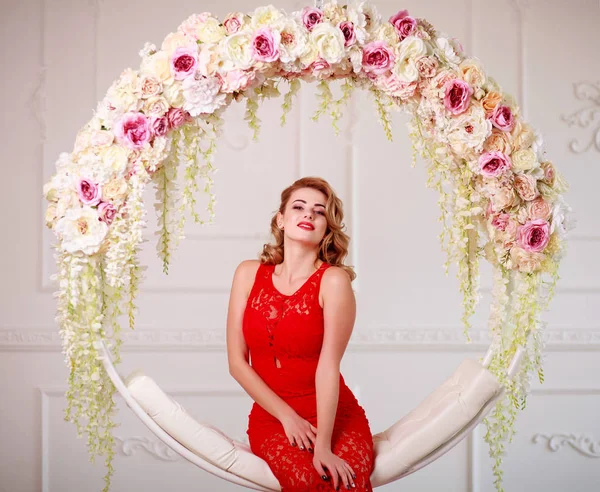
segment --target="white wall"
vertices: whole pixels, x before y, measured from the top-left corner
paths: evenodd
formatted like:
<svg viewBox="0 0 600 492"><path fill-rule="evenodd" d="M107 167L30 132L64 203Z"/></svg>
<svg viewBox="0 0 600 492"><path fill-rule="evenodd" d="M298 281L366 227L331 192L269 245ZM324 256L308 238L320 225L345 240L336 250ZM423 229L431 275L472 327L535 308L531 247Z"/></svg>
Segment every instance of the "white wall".
<svg viewBox="0 0 600 492"><path fill-rule="evenodd" d="M305 87L284 129L279 128L280 101L266 103L260 111L263 127L260 143L253 143L240 106L231 107L218 155L216 224L204 229L191 223L167 278L162 273L153 242L147 243L142 260L150 267L138 301L140 311L135 332L126 328L123 373L141 366L195 415L218 426L231 435L243 440L251 400L228 374L225 351L225 317L232 272L241 259L255 257L266 238L268 223L282 189L300 176L315 174L330 180L345 203L348 228L353 240L349 263L357 267L358 322L341 370L366 410L374 432L383 430L413 407L444 379L465 356L479 356L485 351L489 268L483 267L485 299L473 320L473 345L465 345L460 324L460 300L454 275L443 276L436 192L425 187L426 173L423 161L413 170L405 116L395 115L395 143L389 144L364 93L354 99L343 120L344 133L335 139L327 119L314 124L310 118L316 106L312 87ZM139 68L138 52L146 41L159 42L191 13L208 10L222 18L227 12L259 6L238 0L205 1L3 0L0 4L1 103L0 152L3 174L0 198L2 237L0 244L0 492L78 492L102 490L103 465L88 463L85 440L77 440L75 427L63 421L67 375L54 318L52 233L44 228L42 186L52 174L58 153L71 150L76 132L89 118L110 84L125 67ZM596 179L600 179L600 68L598 58L600 9L597 0L459 1L409 0L400 5L462 41L466 51L482 59L488 72L519 100L527 120L544 133L548 154L573 186L567 198L577 213L578 221L547 321L546 383L534 385L527 409L520 415L505 466L505 491L585 492L600 489L600 264L597 253L600 243L600 220L596 211ZM118 436L124 444L115 460L114 492L134 490L235 490L232 486L180 460L173 460L120 400ZM384 489L417 491L492 492L491 466L479 431L430 467ZM376 2L385 18L399 8L397 2L382 0ZM572 436L552 450L542 434L554 440L563 435ZM301 2L279 0L276 4L291 11L302 6ZM585 99L577 98L576 89L592 82ZM147 191L150 226L154 226L151 190ZM574 125L564 121L574 114ZM586 115L596 115L588 125Z"/></svg>

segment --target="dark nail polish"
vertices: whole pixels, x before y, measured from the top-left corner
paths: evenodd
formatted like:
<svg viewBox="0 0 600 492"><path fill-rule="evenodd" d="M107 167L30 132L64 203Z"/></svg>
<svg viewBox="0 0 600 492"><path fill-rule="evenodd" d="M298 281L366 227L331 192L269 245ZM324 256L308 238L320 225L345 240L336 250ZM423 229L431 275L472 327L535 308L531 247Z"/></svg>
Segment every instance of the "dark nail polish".
<svg viewBox="0 0 600 492"><path fill-rule="evenodd" d="M352 474L352 476L355 480L356 479L356 475L354 474Z"/></svg>
<svg viewBox="0 0 600 492"><path fill-rule="evenodd" d="M295 441L293 444L292 442L292 446L295 447L296 445Z"/></svg>
<svg viewBox="0 0 600 492"><path fill-rule="evenodd" d="M313 453L313 448L308 448L308 451L311 453Z"/></svg>

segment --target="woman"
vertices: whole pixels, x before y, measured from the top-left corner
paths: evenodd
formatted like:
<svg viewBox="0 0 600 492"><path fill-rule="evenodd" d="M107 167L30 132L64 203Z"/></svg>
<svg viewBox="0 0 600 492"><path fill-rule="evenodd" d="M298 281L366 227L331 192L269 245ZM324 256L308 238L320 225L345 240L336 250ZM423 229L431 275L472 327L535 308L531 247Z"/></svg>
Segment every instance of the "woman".
<svg viewBox="0 0 600 492"><path fill-rule="evenodd" d="M248 435L252 451L267 462L285 492L340 489L340 485L358 491L372 491L370 477L373 467L373 444L368 419L340 373L340 363L353 329L356 310L351 282L356 276L352 268L344 265L349 238L344 232L342 204L328 183L320 178L307 177L298 180L282 192L279 210L271 221L271 229L277 244L265 244L259 260L244 260L236 270L231 291L227 323L227 342L230 373L255 401L249 416Z"/></svg>

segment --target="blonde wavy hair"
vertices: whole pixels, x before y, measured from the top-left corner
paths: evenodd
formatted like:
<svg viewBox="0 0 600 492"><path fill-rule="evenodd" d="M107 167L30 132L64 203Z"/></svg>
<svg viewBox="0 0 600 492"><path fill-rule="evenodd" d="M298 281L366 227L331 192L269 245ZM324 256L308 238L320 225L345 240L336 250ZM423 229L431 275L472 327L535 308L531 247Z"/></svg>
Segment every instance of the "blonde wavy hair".
<svg viewBox="0 0 600 492"><path fill-rule="evenodd" d="M321 192L326 196L325 211L325 216L327 220L327 229L319 247L318 258L332 265L337 266L346 271L352 281L357 277L352 266L343 265L344 260L348 254L348 247L350 238L344 231L346 227L343 222L343 204L327 181L319 177L310 176L299 179L281 192L281 201L278 211L283 214L293 192L302 188L312 188ZM259 258L262 264L278 264L282 262L284 257L284 233L277 225L277 213L271 218L271 233L275 239L275 243L265 243Z"/></svg>

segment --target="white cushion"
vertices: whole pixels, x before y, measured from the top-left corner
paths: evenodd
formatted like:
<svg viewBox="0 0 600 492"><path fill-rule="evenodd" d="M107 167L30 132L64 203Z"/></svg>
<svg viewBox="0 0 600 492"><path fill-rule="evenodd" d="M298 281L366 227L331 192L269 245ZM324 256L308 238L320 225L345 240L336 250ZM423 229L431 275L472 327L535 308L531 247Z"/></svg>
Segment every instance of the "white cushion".
<svg viewBox="0 0 600 492"><path fill-rule="evenodd" d="M502 388L495 377L475 360L465 359L450 378L423 400L421 404L386 430L373 436L375 465L371 478L373 487L384 485L401 476L462 430ZM224 470L275 491L281 490L280 485L265 461L254 455L248 445L230 438L217 428L207 423L198 422L190 416L182 406L162 391L152 379L137 370L124 381L133 397L157 424L176 440L198 456Z"/></svg>
<svg viewBox="0 0 600 492"><path fill-rule="evenodd" d="M230 438L217 428L207 423L197 421L188 414L185 408L161 390L154 380L137 370L127 377L124 382L134 398L153 420L172 437L195 454L218 467L231 473L274 490L280 490L280 485L266 462L252 453L248 445Z"/></svg>
<svg viewBox="0 0 600 492"><path fill-rule="evenodd" d="M373 436L375 459L374 471L371 477L374 486L378 486L391 482L462 430L496 393L500 391L501 387L496 378L477 361L466 358L459 366L451 377L423 400L417 407L386 430Z"/></svg>

